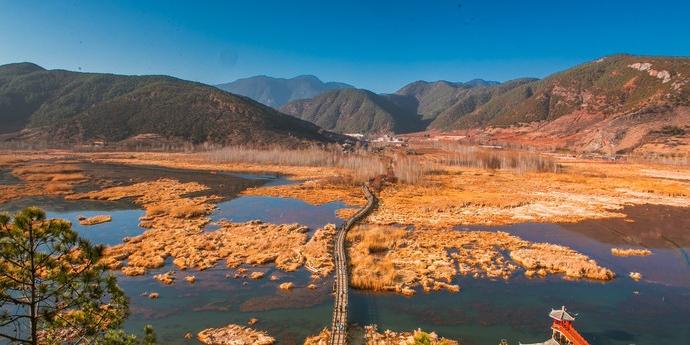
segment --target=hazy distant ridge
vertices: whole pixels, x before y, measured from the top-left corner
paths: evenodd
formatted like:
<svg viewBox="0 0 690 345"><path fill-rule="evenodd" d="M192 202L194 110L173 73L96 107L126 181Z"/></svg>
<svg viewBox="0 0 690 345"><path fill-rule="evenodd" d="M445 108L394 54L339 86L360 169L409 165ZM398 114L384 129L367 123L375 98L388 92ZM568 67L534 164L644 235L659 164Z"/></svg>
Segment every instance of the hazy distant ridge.
<svg viewBox="0 0 690 345"><path fill-rule="evenodd" d="M311 75L303 75L289 79L268 77L269 76L257 76L238 80L229 83L216 85L220 89L236 94L246 96L266 105L276 108L295 100L311 98L317 96L322 93L332 90L354 88L353 86L344 83L334 82L330 82L324 83L316 77Z"/></svg>

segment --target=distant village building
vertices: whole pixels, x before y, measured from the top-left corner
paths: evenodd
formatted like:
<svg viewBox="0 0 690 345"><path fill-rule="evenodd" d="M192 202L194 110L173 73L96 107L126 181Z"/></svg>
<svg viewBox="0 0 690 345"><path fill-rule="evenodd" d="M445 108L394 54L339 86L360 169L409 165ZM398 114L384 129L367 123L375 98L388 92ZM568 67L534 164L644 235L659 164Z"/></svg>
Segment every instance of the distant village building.
<svg viewBox="0 0 690 345"><path fill-rule="evenodd" d="M386 135L384 135L374 140L374 142L392 143L395 144L401 144L405 142L403 139L392 136Z"/></svg>
<svg viewBox="0 0 690 345"><path fill-rule="evenodd" d="M364 134L354 133L345 133L344 135L360 140L364 140L365 139L365 135Z"/></svg>

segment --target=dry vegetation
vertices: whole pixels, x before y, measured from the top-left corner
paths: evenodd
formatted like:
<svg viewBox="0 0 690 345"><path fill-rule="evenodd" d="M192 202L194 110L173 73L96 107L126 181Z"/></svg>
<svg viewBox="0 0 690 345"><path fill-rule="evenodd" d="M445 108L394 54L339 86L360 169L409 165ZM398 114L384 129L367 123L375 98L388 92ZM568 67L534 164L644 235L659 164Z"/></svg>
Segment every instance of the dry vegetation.
<svg viewBox="0 0 690 345"><path fill-rule="evenodd" d="M282 283L279 285L279 289L284 290L290 290L294 287L294 283L290 282L284 282L286 283Z"/></svg>
<svg viewBox="0 0 690 345"><path fill-rule="evenodd" d="M316 231L310 240L303 246L301 250L304 254L305 258L305 268L316 274L323 276L326 276L335 270L333 254L332 256L334 247L333 243L336 232L336 227L332 224L327 224L324 228L316 230Z"/></svg>
<svg viewBox="0 0 690 345"><path fill-rule="evenodd" d="M258 164L268 166L326 167L348 170L356 182L366 182L372 177L385 173L387 166L385 162L378 157L369 154L363 150L358 150L354 152L345 152L338 146L323 148L314 146L306 149L287 149L283 148L263 149L257 149L242 147L228 147L220 150L212 151L207 154L211 161L215 163L241 163Z"/></svg>
<svg viewBox="0 0 690 345"><path fill-rule="evenodd" d="M633 280L638 281L641 279L642 279L642 277L641 273L637 272L630 272L629 275Z"/></svg>
<svg viewBox="0 0 690 345"><path fill-rule="evenodd" d="M409 156L394 153L393 172L404 183L386 184L380 195L382 205L368 221L380 224L414 224L419 227L438 227L472 224L510 224L522 222L574 222L594 218L623 217L615 211L629 204L649 204L690 207L690 180L687 168L674 166L654 166L625 163L614 163L586 160L560 160L531 152L497 150L451 145L434 144L437 146L417 148L419 155ZM340 200L349 205L361 206L364 202L347 169L336 167L315 167L305 165L314 161L305 160L301 165L262 165L258 163L210 163L211 159L204 155L164 154L157 155L141 153L132 155L112 154L103 155L96 160L103 162L131 164L147 164L177 168L256 172L279 171L307 181L297 184L248 190L244 195L258 195L292 197L314 204ZM238 155L249 156L246 151L239 151ZM282 164L298 164L284 160ZM292 157L301 156L295 152Z"/></svg>
<svg viewBox="0 0 690 345"><path fill-rule="evenodd" d="M142 217L141 226L151 229L141 235L125 239L124 243L106 249L106 262L112 269L121 268L124 273L130 275L146 274L147 269L163 267L168 257L180 269L195 269L202 270L214 267L223 259L227 267L234 268L242 264L252 265L274 263L279 268L286 271L294 271L306 264L313 271L325 276L333 271L332 240L336 229L332 224L316 231L310 239L307 234L308 228L294 224L273 225L255 221L240 224L223 221L219 222L220 229L212 232L203 232L201 228L210 221L206 216L215 206L216 197L184 197L189 193L201 191L207 188L195 183L181 183L174 180L163 179L156 181L68 196L71 199L82 199L117 200L127 197L135 197L134 202L142 205L147 211L146 217ZM172 281L169 274L161 277L161 281Z"/></svg>
<svg viewBox="0 0 690 345"><path fill-rule="evenodd" d="M590 259L586 256L571 249L563 246L545 243L535 243L529 247L511 251L509 257L529 271L525 272L529 276L531 271L541 275L548 273L563 273L566 277L575 279L584 278L603 280L609 280L614 278L615 274L611 271L598 265L595 261Z"/></svg>
<svg viewBox="0 0 690 345"><path fill-rule="evenodd" d="M509 170L517 173L540 172L558 172L560 168L558 163L551 157L542 155L537 152L518 150L499 150L491 148L463 145L455 142L439 141L430 143L433 148L439 150L438 154L434 155L433 162L442 166L451 166L492 170Z"/></svg>
<svg viewBox="0 0 690 345"><path fill-rule="evenodd" d="M443 167L424 177L424 182L417 185L396 184L387 186L380 194L381 205L368 221L377 224L414 224L418 227L440 227L475 224L499 225L526 222L573 222L595 218L622 217L623 215L614 211L630 204L652 204L685 207L690 206L690 182L643 176L639 174L640 166L589 162L585 163L571 162L564 165L560 173L518 173L503 170L491 171L473 168Z"/></svg>
<svg viewBox="0 0 690 345"><path fill-rule="evenodd" d="M154 279L158 280L164 284L169 285L173 284L176 279L174 275L175 271L168 271L168 272L160 274L154 275Z"/></svg>
<svg viewBox="0 0 690 345"><path fill-rule="evenodd" d="M82 174L78 164L33 164L31 165L23 166L13 169L12 173L16 176L26 181L35 182L75 182L84 181L88 178Z"/></svg>
<svg viewBox="0 0 690 345"><path fill-rule="evenodd" d="M650 250L646 249L630 249L616 248L612 248L610 252L614 255L621 256L645 256L653 254Z"/></svg>
<svg viewBox="0 0 690 345"><path fill-rule="evenodd" d="M77 219L78 219L80 224L83 225L87 226L99 224L112 221L112 217L108 215L100 215L89 218L86 218L78 215Z"/></svg>
<svg viewBox="0 0 690 345"><path fill-rule="evenodd" d="M312 148L305 150L260 150L231 148L203 154L161 153L71 153L74 158L96 162L159 166L185 169L263 173L278 172L303 181L296 184L247 190L243 194L292 197L317 205L338 200L355 208L366 203L356 182L378 175L388 175L379 194L381 206L366 220L375 225L399 224L412 225L421 230L407 231L386 227L355 230L349 234L353 287L414 293L413 287L420 286L425 290L460 289L450 282L458 274L492 278L508 277L522 265L529 276L556 273L575 278L610 279L610 272L568 248L546 244L533 244L506 234L438 230L465 224L510 224L524 222L575 222L590 218L624 217L615 211L629 204L648 204L690 207L690 171L686 167L554 158L532 152L495 150L447 144L415 146L417 155L406 155L400 150L387 150L382 157L361 151L346 153L331 149ZM324 276L333 271L331 244L335 228L328 227L316 231L310 239L305 228L295 225L276 225L253 222L242 224L221 223L218 231L206 234L200 229L210 221L206 216L215 206L217 198L185 196L205 189L203 185L167 180L131 186L110 188L103 191L67 196L71 199L86 198L112 200L131 197L146 209L147 215L141 219L141 226L151 230L108 250L110 266L132 275L145 274L148 268L161 268L169 257L179 269L207 269L224 260L226 265L274 263L283 270L294 270L303 266ZM65 152L0 156L0 168L10 170L26 183L0 187L0 202L20 196L72 193L71 188L85 177L75 161L65 161ZM357 210L340 210L338 214L344 218ZM559 261L560 255L566 255L568 259Z"/></svg>
<svg viewBox="0 0 690 345"><path fill-rule="evenodd" d="M276 340L265 332L255 330L244 326L233 324L231 324L225 327L215 329L213 328L205 329L197 334L197 339L204 344L230 344L235 345L242 344L265 345L273 344Z"/></svg>
<svg viewBox="0 0 690 345"><path fill-rule="evenodd" d="M379 333L376 325L372 325L368 326L365 326L365 345L387 345L410 344L446 345L458 345L457 341L440 337L434 332L429 333L425 332L420 329L410 332L395 332L388 330L382 333Z"/></svg>
<svg viewBox="0 0 690 345"><path fill-rule="evenodd" d="M410 156L392 151L385 154L393 158L390 175L405 183L385 183L380 195L381 206L368 220L377 224L413 224L418 227L440 227L471 224L510 224L522 222L574 222L594 218L623 217L617 210L628 204L647 204L690 207L690 173L686 167L619 163L572 159L562 160L526 151L506 151L446 144L427 144L415 148L419 154ZM363 202L351 170L354 164L335 163L344 157L366 157L362 151L351 154L314 148L304 151L263 150L263 154L255 150L234 148L215 152L219 157L214 160L211 153L199 154L165 153L124 153L72 154L81 159L89 159L95 162L161 166L165 167L217 171L254 172L280 172L305 182L291 185L248 190L243 194L291 197L317 204L340 200L351 206L361 206ZM45 181L40 189L33 182L25 186L0 186L0 198L47 194ZM307 157L312 151L330 166L323 167L309 166L321 161ZM65 184L47 188L54 193L67 193ZM181 210L177 217L193 216L202 210ZM278 165L261 163L275 156L282 157ZM5 159L15 165L27 165L15 156ZM387 160L371 154L371 159L381 162ZM228 162L222 164L222 154L229 155ZM375 168L377 174L386 169ZM326 158L326 153L334 157Z"/></svg>
<svg viewBox="0 0 690 345"><path fill-rule="evenodd" d="M351 285L356 288L380 291L395 291L406 294L413 294L412 288L421 285L425 291L445 289L452 291L459 291L459 286L451 284L453 279L458 274L476 277L507 279L522 266L528 276L534 275L563 274L566 278L581 279L611 280L616 276L613 272L600 266L593 260L567 247L544 243L532 243L502 232L438 230L423 230L407 231L398 228L375 226L371 227L361 226L348 232L348 239L351 243L349 250L351 269ZM514 261L506 259L506 254Z"/></svg>
<svg viewBox="0 0 690 345"><path fill-rule="evenodd" d="M245 195L282 197L295 198L314 205L320 205L336 201L342 201L348 206L354 206L361 207L365 205L366 201L362 196L361 187L355 185L334 183L323 180L312 180L297 184L255 188L249 188L241 193Z"/></svg>
<svg viewBox="0 0 690 345"><path fill-rule="evenodd" d="M329 345L330 343L330 338L331 332L329 328L323 328L321 332L317 335L305 338L304 345Z"/></svg>
<svg viewBox="0 0 690 345"><path fill-rule="evenodd" d="M19 184L7 185L0 185L0 204L10 200L24 197L62 195L71 194L73 186L86 181L88 177L83 174L78 162L63 160L65 152L55 152L51 154L43 153L31 153L21 154L2 152L0 156L0 170L8 170L23 182Z"/></svg>

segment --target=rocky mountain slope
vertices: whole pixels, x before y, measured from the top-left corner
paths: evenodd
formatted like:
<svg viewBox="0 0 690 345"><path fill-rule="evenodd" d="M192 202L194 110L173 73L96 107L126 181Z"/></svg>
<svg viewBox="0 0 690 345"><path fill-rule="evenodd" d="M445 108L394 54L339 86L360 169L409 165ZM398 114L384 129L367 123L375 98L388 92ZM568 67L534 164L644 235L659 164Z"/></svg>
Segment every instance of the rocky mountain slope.
<svg viewBox="0 0 690 345"><path fill-rule="evenodd" d="M211 142L227 144L256 144L281 143L288 145L297 145L309 141L331 141L335 136L310 123L285 115L245 97L237 96L206 85L163 76L123 76L106 74L80 73L58 70L50 71L29 63L20 63L0 66L0 133L3 140L44 140L55 143L82 143L98 140L117 142L141 135L155 135L168 140L181 140L195 142Z"/></svg>
<svg viewBox="0 0 690 345"><path fill-rule="evenodd" d="M655 145L665 141L674 146L673 141L688 142L686 133L690 128L690 58L655 57L624 55L614 55L583 64L540 80L525 84L494 97L476 110L443 127L443 130L492 128L492 137L510 141L609 153L624 153L640 149L647 144Z"/></svg>
<svg viewBox="0 0 690 345"><path fill-rule="evenodd" d="M296 100L312 98L330 90L354 88L353 86L344 83L332 82L324 83L316 77L311 75L304 75L289 79L260 76L242 79L230 83L215 85L221 89L236 94L246 96L271 107L277 108L289 102Z"/></svg>
<svg viewBox="0 0 690 345"><path fill-rule="evenodd" d="M378 95L377 101L362 111L359 98L327 96L285 105L282 111L337 131L379 132L383 129L401 133L419 129L445 132L470 131L474 140L512 143L606 153L647 152L661 151L686 155L690 148L690 58L614 55L583 64L541 79L519 79L502 83L475 81L463 83L417 81L408 85L391 95ZM383 126L371 126L370 123L380 123L385 118L389 122Z"/></svg>

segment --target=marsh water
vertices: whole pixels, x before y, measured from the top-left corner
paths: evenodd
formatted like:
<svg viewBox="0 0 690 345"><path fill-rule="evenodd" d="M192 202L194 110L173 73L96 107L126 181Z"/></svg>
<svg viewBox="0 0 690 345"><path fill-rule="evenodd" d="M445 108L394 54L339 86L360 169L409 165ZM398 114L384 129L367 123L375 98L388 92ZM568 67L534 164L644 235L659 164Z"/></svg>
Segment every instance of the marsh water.
<svg viewBox="0 0 690 345"><path fill-rule="evenodd" d="M461 286L460 293L419 291L415 296L407 297L394 294L351 291L350 319L354 324L354 334L360 325L377 324L380 330L408 331L419 328L469 344L497 344L503 337L513 344L545 341L550 335L549 310L563 306L578 314L575 327L593 344L677 344L690 342L690 262L687 255L690 250L690 210L653 206L636 206L623 209L629 220L616 219L589 221L573 224L522 224L500 227L463 227L456 230L504 231L532 241L562 244L582 252L616 273L618 278L610 282L573 281L555 277L530 279L518 273L509 280L476 279L460 276L453 282ZM221 327L231 323L244 324L251 318L260 319L255 328L265 330L283 344L300 344L307 336L316 334L330 323L333 299L331 295L332 277L317 282L317 290L307 290L310 273L303 269L288 273L278 270L272 265L245 268L277 276L279 280L231 278L236 270L225 269L221 262L217 268L204 271L179 271L169 262L165 268L153 270L146 276L130 277L118 274L119 283L130 297L131 314L124 327L130 332L141 334L145 324L154 325L160 343L195 343L196 333L208 327ZM260 219L266 222L303 224L315 229L329 223L342 223L334 214L344 204L336 203L314 206L295 199L237 196L245 188L269 184L290 183L281 177L270 175L209 174L201 172L114 166L93 166L88 170L117 183L131 183L167 177L185 181L196 181L210 187L209 192L225 198L211 216L214 221L223 218L237 222ZM119 202L67 201L58 198L28 198L0 205L0 211L14 211L31 204L45 208L50 218L62 218L72 221L77 232L95 243L114 244L143 232L137 225L144 211L127 199ZM650 248L654 254L646 257L619 257L609 254L612 247ZM76 215L89 216L108 213L113 218L112 222L87 227L78 225ZM177 270L177 283L165 286L152 278L155 273ZM297 286L291 291L282 291L276 286L289 280ZM627 276L632 271L641 272L644 278L637 283ZM187 283L182 278L188 274L196 276L196 284ZM142 294L156 291L161 296L153 301ZM184 338L186 333L193 334L191 341Z"/></svg>

